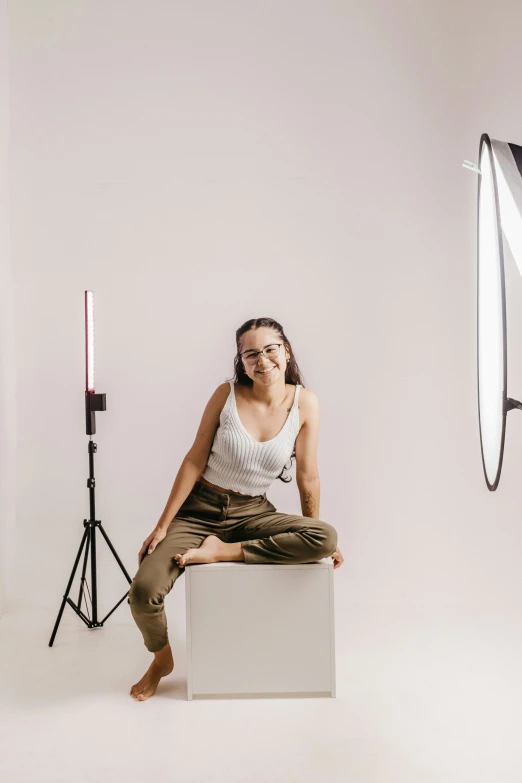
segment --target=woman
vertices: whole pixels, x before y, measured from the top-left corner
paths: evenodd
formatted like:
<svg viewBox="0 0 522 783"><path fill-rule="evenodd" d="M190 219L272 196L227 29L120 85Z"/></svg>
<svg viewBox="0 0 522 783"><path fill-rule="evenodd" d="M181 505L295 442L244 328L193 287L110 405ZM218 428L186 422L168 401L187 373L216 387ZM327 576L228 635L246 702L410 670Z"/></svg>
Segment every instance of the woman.
<svg viewBox="0 0 522 783"><path fill-rule="evenodd" d="M161 678L173 670L173 658L167 635L164 599L187 564L242 560L248 563L309 563L331 555L336 569L344 560L337 546L337 532L334 527L318 519L320 488L317 460L319 409L317 397L312 391L302 388L300 371L280 323L268 317L248 320L236 332L235 383L232 379L218 387L207 404L195 439L178 472L167 504L154 530L145 540L138 556L139 567L129 590L129 602L134 619L143 635L145 646L156 656L144 677L130 689L131 696L141 701L153 695ZM303 516L279 513L266 497L266 491L275 478L290 482L291 477L283 476L286 464L294 455L296 459L296 476Z"/></svg>

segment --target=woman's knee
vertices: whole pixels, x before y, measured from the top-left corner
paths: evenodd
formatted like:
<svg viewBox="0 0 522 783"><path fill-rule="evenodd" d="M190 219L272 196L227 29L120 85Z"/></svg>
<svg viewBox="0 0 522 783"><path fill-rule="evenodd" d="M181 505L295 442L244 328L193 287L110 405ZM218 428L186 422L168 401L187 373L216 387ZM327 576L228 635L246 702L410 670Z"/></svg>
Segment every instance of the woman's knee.
<svg viewBox="0 0 522 783"><path fill-rule="evenodd" d="M129 602L134 604L146 602L150 596L150 590L145 582L140 581L135 578L132 582L130 587L128 596Z"/></svg>
<svg viewBox="0 0 522 783"><path fill-rule="evenodd" d="M145 579L135 578L132 583L129 590L129 604L158 604L162 602L164 598L164 593L157 586L152 584L150 579Z"/></svg>
<svg viewBox="0 0 522 783"><path fill-rule="evenodd" d="M328 557L334 553L337 547L338 537L337 529L330 524L319 520L318 522L319 526L318 547L321 557Z"/></svg>

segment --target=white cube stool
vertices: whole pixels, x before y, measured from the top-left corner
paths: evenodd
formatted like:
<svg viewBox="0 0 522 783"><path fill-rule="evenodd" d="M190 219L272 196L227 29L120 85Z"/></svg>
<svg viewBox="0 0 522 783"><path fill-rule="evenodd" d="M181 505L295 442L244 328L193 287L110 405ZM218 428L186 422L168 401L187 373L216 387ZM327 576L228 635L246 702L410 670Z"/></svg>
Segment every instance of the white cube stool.
<svg viewBox="0 0 522 783"><path fill-rule="evenodd" d="M308 564L246 564L242 562L225 562L187 565L185 569L186 587L187 683L188 699L267 697L335 697L334 601L333 590L333 562L331 556Z"/></svg>

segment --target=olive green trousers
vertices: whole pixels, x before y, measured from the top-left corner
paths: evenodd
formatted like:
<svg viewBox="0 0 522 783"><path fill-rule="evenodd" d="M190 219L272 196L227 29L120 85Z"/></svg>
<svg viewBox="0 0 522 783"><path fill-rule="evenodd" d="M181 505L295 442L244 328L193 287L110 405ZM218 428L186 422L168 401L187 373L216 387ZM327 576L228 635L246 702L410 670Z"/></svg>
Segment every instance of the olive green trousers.
<svg viewBox="0 0 522 783"><path fill-rule="evenodd" d="M145 645L150 652L160 651L168 642L164 599L185 567L178 566L175 555L184 553L191 548L198 548L207 536L214 535L226 543L241 543L245 563L264 563L295 564L310 563L333 554L337 545L337 531L333 526L318 519L296 515L279 513L265 495L240 497L236 495L223 493L197 481L189 495L168 527L166 537L159 543L151 554L145 554L131 584L128 601L133 618L142 634Z"/></svg>

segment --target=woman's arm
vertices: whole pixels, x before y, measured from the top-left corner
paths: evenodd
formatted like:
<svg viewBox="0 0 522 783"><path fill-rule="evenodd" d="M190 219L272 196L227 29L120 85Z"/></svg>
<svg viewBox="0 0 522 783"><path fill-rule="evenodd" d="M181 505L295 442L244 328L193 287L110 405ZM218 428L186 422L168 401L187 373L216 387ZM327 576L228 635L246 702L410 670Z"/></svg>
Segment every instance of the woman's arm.
<svg viewBox="0 0 522 783"><path fill-rule="evenodd" d="M219 425L220 415L230 390L229 382L221 384L216 389L206 405L193 445L185 457L176 477L165 508L160 517L157 527L167 528L190 493L196 481L205 469L216 431Z"/></svg>
<svg viewBox="0 0 522 783"><path fill-rule="evenodd" d="M320 417L318 397L309 389L301 389L301 397L304 420L295 443L296 461L296 480L299 490L303 517L319 518L320 498L320 480L317 462L317 449Z"/></svg>
<svg viewBox="0 0 522 783"><path fill-rule="evenodd" d="M182 505L192 490L203 469L192 461L189 456L185 456L175 478L168 500L157 524L157 528L166 529L168 528Z"/></svg>
<svg viewBox="0 0 522 783"><path fill-rule="evenodd" d="M320 490L320 482L317 464L317 449L319 426L319 404L316 395L307 389L304 404L305 421L302 425L295 444L296 454L296 478L299 489L303 516L319 518ZM343 563L344 559L338 547L331 556L333 560L335 570Z"/></svg>
<svg viewBox="0 0 522 783"><path fill-rule="evenodd" d="M312 482L303 481L299 488L302 512L302 516L318 519L319 517L320 495L320 482L318 478L316 481Z"/></svg>

